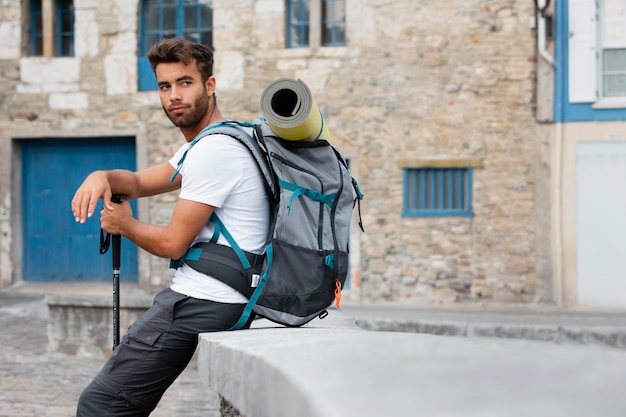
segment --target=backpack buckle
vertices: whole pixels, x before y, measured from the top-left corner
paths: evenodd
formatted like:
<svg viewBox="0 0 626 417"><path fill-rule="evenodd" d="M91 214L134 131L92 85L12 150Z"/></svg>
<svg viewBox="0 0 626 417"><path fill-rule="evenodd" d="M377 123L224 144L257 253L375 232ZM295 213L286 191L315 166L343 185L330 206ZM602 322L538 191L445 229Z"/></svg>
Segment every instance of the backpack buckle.
<svg viewBox="0 0 626 417"><path fill-rule="evenodd" d="M252 274L251 281L251 287L255 288L259 286L258 285L260 281L260 274L255 274Z"/></svg>

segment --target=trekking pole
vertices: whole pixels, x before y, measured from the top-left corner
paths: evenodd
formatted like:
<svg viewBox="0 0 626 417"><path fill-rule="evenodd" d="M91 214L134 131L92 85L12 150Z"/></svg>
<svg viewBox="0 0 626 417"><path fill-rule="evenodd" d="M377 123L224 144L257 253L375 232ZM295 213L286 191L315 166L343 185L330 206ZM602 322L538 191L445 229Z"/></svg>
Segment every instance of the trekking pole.
<svg viewBox="0 0 626 417"><path fill-rule="evenodd" d="M120 282L121 236L119 235L112 235L112 257L113 279L113 350L119 345L120 333L119 327L120 315L119 309L120 295ZM112 195L112 202L120 204L122 201L120 195Z"/></svg>
<svg viewBox="0 0 626 417"><path fill-rule="evenodd" d="M119 281L120 277L121 241L121 235L111 235L107 233L106 238L102 229L100 230L100 253L103 254L107 252L111 241L113 242L112 252L113 284L113 350L119 345L120 334L119 327L120 316L119 312L120 290L120 285ZM111 201L118 204L122 202L121 195L113 195Z"/></svg>

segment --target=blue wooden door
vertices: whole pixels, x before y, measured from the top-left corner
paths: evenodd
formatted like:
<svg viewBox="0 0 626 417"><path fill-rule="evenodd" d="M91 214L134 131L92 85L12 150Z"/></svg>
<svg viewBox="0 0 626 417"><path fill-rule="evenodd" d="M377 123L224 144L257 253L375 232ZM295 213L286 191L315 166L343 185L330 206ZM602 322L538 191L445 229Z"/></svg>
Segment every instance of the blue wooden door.
<svg viewBox="0 0 626 417"><path fill-rule="evenodd" d="M99 216L102 205L101 200L94 214L84 225L76 223L71 212L71 200L75 191L89 173L99 169L123 168L135 171L135 143L132 137L119 138L108 138L27 140L21 141L22 163L22 230L23 234L22 261L22 280L50 282L105 281L112 278L111 250L102 256L99 252L100 229ZM137 282L137 247L122 237L122 248L120 281ZM133 213L137 209L133 202Z"/></svg>

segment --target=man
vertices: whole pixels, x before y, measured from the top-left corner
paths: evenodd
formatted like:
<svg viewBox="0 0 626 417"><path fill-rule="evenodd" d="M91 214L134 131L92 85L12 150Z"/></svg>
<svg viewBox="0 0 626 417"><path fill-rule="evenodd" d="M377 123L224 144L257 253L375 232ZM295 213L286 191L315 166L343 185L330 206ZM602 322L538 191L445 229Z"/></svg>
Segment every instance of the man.
<svg viewBox="0 0 626 417"><path fill-rule="evenodd" d="M103 198L104 208L101 212L101 227L109 233L122 235L153 255L174 259L182 257L193 244L211 240L214 228L209 219L213 212L217 215L242 249L252 254L262 254L268 229L268 204L262 181L250 152L236 140L228 136L216 134L203 138L190 149L189 144L202 129L224 119L217 105L215 96L216 78L212 75L213 53L208 47L177 38L162 41L149 51L148 56L155 74L163 110L173 124L179 128L186 141L169 161L138 172L122 170L96 171L90 174L76 192L72 202L72 210L77 222L83 223L92 216L99 199ZM244 295L213 276L201 273L184 264L175 271L172 285L155 296L154 305L132 325L101 371L81 395L77 410L78 417L115 416L149 416L165 391L185 368L195 351L198 333L227 330L238 321L247 301ZM168 226L151 225L133 219L129 203L111 204L112 194L121 194L125 200L169 192L180 188L180 193ZM221 236L216 243L229 246Z"/></svg>

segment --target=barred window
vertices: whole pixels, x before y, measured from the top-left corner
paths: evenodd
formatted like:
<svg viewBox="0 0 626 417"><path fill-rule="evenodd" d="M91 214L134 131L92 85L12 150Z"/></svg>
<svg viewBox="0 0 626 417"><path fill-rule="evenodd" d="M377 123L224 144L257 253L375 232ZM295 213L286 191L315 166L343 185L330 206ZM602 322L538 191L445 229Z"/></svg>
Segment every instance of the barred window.
<svg viewBox="0 0 626 417"><path fill-rule="evenodd" d="M472 216L471 202L472 198L472 168L406 168L404 172L404 216L410 217L431 216Z"/></svg>

